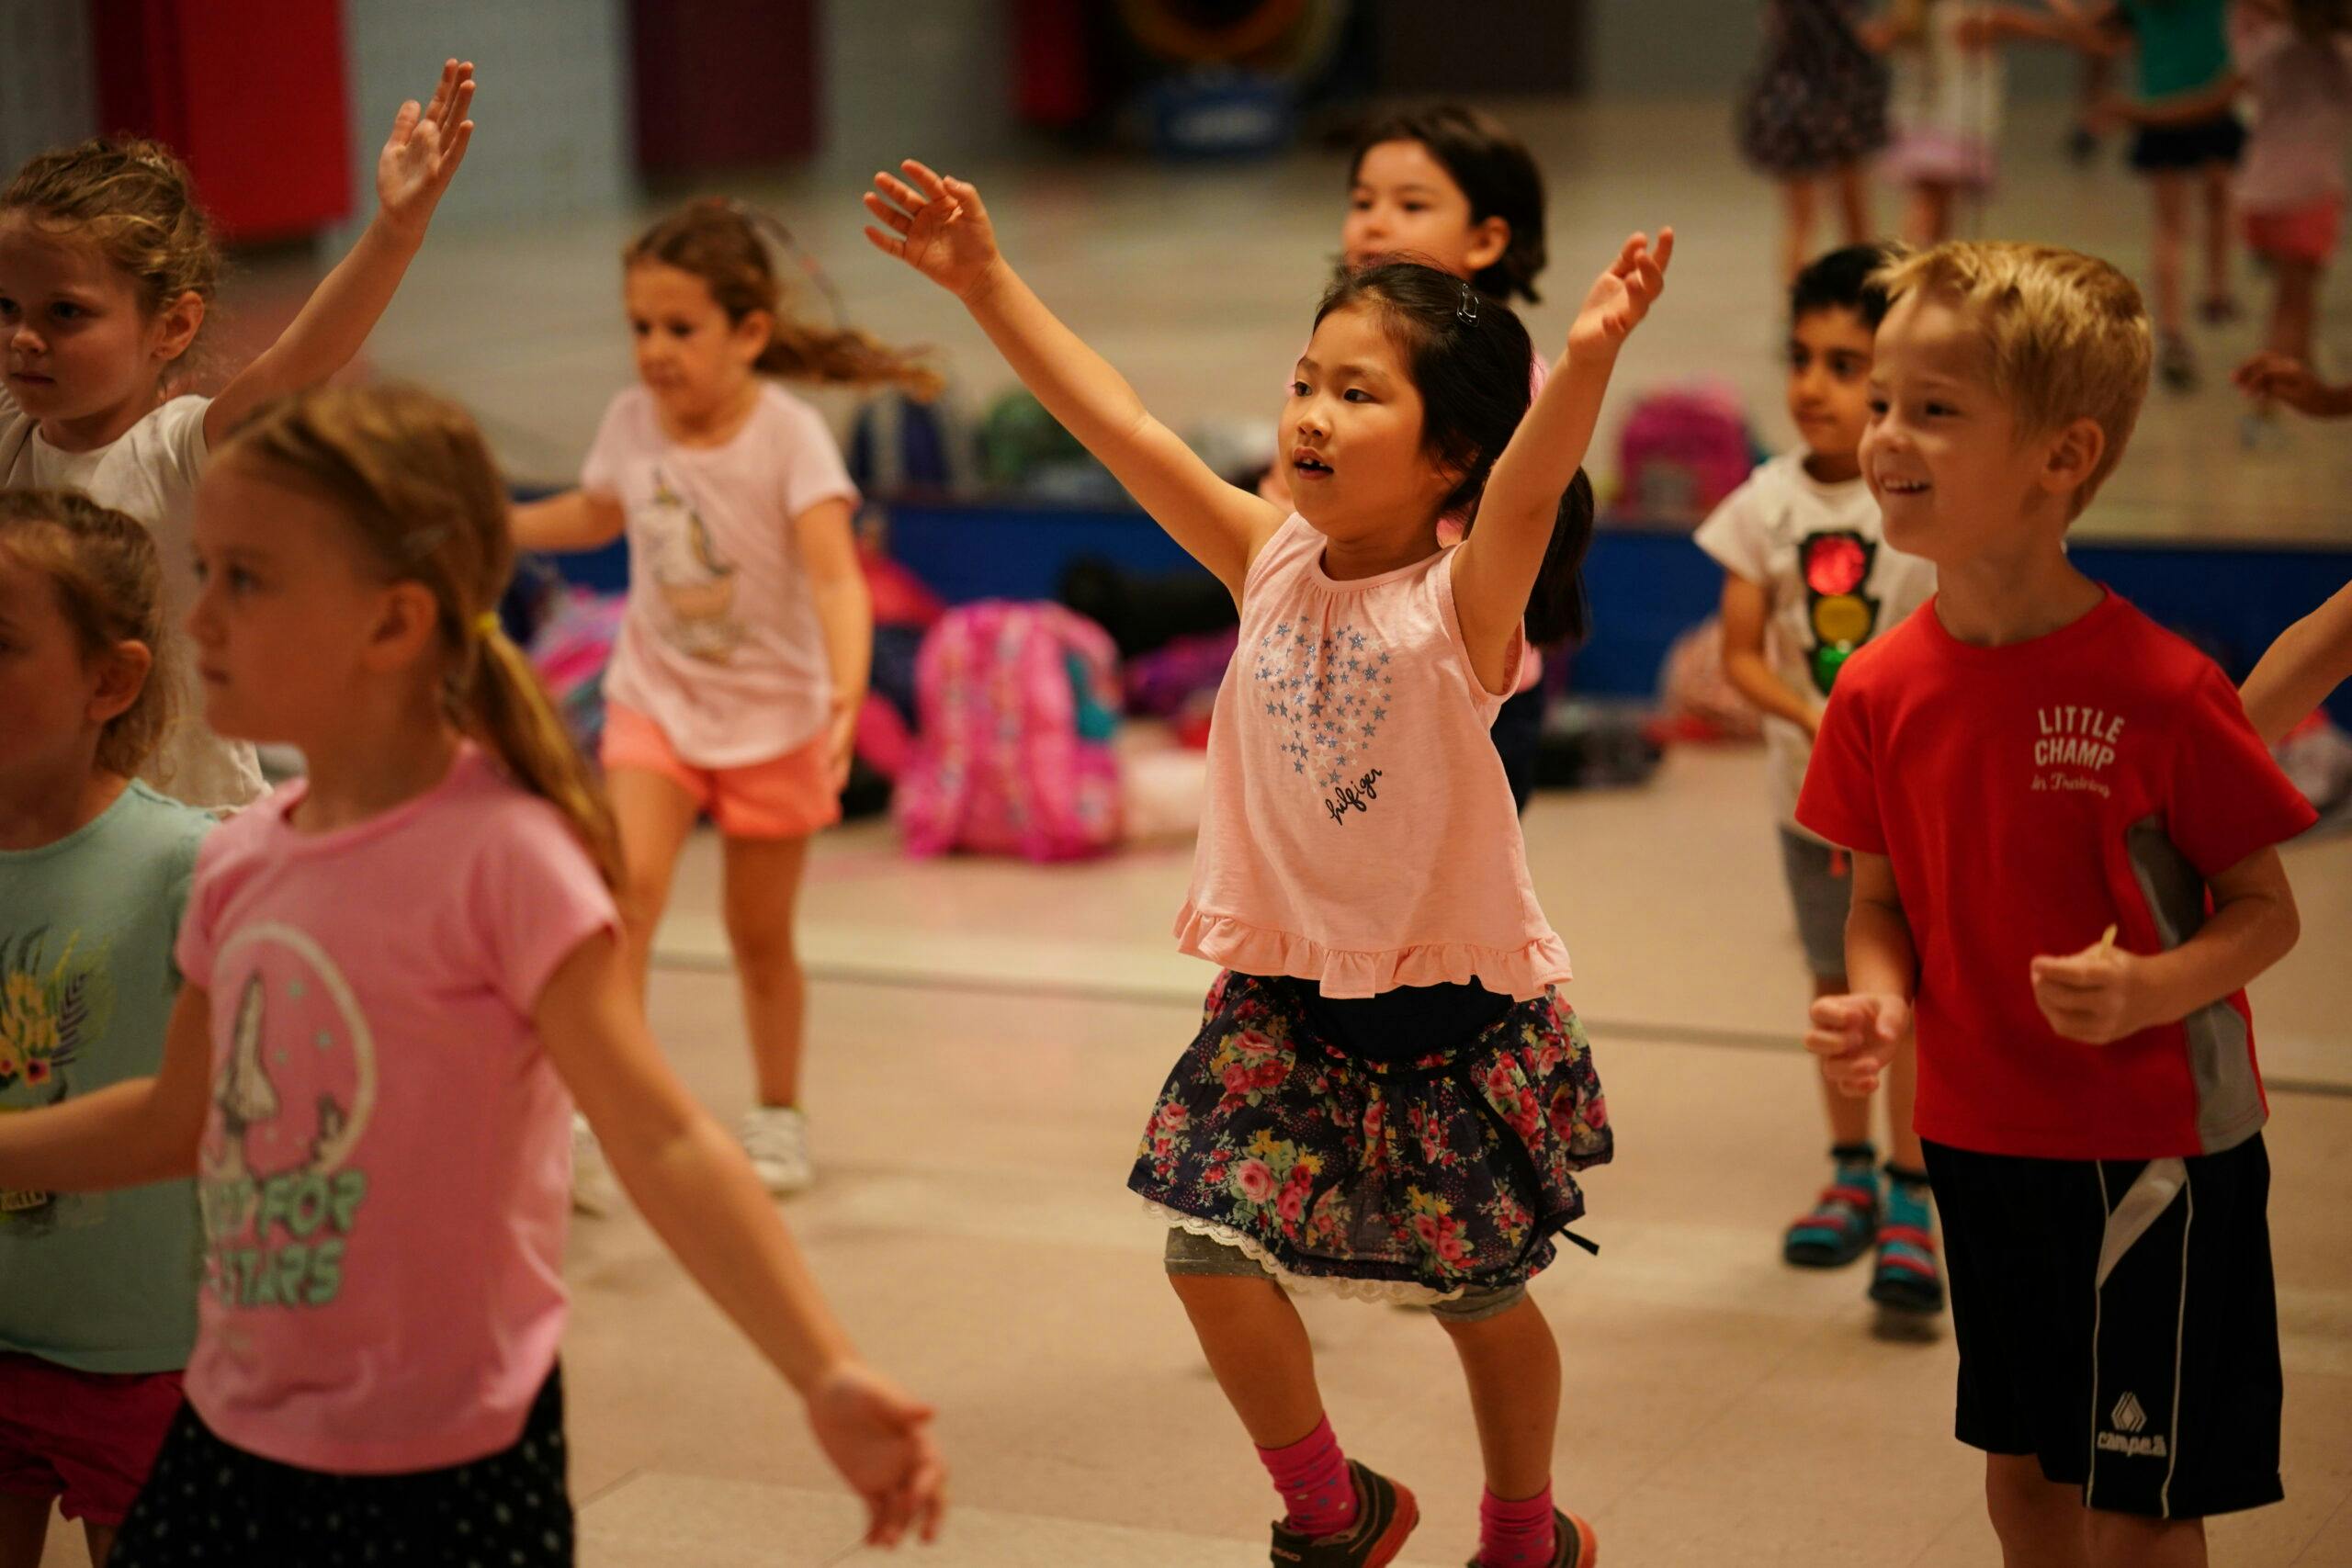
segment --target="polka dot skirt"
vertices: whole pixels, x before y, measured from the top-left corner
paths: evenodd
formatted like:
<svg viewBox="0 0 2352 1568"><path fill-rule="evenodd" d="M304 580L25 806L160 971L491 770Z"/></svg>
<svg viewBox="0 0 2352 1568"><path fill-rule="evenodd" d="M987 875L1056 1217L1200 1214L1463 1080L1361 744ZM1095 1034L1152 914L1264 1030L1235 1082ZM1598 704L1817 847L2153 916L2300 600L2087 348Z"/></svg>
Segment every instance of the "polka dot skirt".
<svg viewBox="0 0 2352 1568"><path fill-rule="evenodd" d="M303 1470L254 1456L224 1442L186 1404L171 1427L150 1477L121 1529L108 1568L301 1564L306 1568L548 1568L573 1562L574 1520L568 1487L560 1369L550 1373L515 1444L483 1459L447 1469L396 1475L341 1475Z"/></svg>

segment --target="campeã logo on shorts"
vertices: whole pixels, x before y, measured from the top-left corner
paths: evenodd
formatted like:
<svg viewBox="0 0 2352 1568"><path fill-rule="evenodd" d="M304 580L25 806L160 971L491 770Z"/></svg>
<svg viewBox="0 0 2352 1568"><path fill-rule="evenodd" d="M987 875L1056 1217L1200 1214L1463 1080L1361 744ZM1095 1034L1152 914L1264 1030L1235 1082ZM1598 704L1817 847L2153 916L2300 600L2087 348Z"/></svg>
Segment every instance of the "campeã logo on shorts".
<svg viewBox="0 0 2352 1568"><path fill-rule="evenodd" d="M2149 1419L2133 1393L2126 1392L2118 1401L2110 1413L2111 1430L2102 1430L2097 1434L2097 1448L2102 1451L2116 1452L2130 1457L2167 1458L2167 1443L2165 1436L2144 1434Z"/></svg>

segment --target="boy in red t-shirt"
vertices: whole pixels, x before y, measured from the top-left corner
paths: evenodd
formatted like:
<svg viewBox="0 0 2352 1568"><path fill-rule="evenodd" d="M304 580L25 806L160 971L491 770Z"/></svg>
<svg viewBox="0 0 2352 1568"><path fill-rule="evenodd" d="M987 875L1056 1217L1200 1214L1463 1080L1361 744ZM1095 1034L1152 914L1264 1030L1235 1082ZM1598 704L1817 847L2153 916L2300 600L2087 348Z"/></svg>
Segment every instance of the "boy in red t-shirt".
<svg viewBox="0 0 2352 1568"><path fill-rule="evenodd" d="M1919 1077L1916 1116L1942 1220L1961 1360L1956 1435L1986 1452L1988 1509L2009 1561L2159 1568L2206 1562L2201 1517L2277 1501L2281 1379L2266 1215L2265 1103L2243 987L2294 945L2298 919L2276 845L2308 828L2314 813L2268 758L2221 671L2069 563L2064 533L2120 458L2149 381L2150 326L2134 286L2102 261L2044 246L1951 243L1897 263L1883 276L1894 302L1878 335L1861 459L1891 545L1938 565L1939 597L1848 662L1826 711L1797 814L1807 829L1855 853L1848 994L1816 1002L1808 1043L1840 1087L1865 1093L1915 1027Z"/></svg>

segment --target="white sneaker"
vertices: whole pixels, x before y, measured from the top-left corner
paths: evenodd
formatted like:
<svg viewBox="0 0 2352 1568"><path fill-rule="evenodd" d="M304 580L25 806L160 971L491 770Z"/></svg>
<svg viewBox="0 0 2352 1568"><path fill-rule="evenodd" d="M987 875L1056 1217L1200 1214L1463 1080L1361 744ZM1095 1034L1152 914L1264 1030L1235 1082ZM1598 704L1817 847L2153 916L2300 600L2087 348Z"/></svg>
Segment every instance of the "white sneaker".
<svg viewBox="0 0 2352 1568"><path fill-rule="evenodd" d="M753 1169L772 1194L784 1195L802 1190L813 1182L814 1173L808 1149L806 1119L797 1109L755 1105L744 1117L740 1135Z"/></svg>
<svg viewBox="0 0 2352 1568"><path fill-rule="evenodd" d="M572 1159L571 1201L575 1211L594 1217L607 1217L620 1212L626 1201L614 1177L596 1136L584 1116L575 1112L572 1119L571 1154Z"/></svg>

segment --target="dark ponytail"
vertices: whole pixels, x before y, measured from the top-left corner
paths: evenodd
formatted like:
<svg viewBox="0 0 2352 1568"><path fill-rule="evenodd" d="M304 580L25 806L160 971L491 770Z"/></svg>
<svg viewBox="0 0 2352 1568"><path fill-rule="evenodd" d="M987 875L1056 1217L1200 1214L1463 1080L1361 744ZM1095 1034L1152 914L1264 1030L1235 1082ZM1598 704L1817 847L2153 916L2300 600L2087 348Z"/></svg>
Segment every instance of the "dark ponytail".
<svg viewBox="0 0 2352 1568"><path fill-rule="evenodd" d="M1471 529L1490 470L1530 408L1533 347L1523 323L1507 306L1445 271L1409 262L1391 260L1343 275L1329 288L1317 312L1316 324L1341 307L1364 303L1375 309L1402 353L1423 405L1424 449L1461 478L1442 506L1446 515L1467 514ZM1528 637L1537 645L1580 641L1589 634L1590 616L1580 574L1594 532L1595 504L1591 483L1580 468L1561 497L1553 530L1526 611Z"/></svg>

